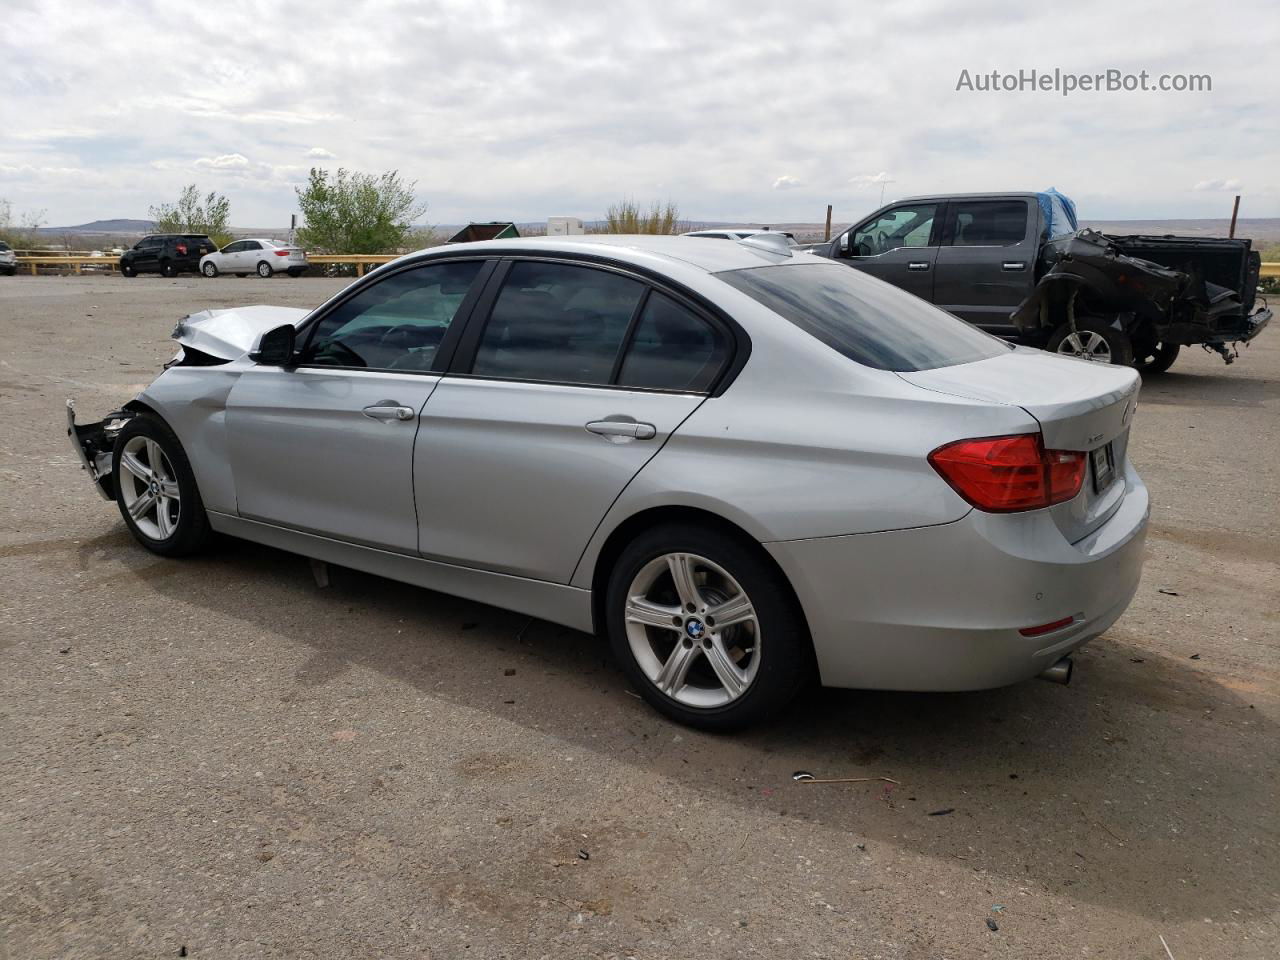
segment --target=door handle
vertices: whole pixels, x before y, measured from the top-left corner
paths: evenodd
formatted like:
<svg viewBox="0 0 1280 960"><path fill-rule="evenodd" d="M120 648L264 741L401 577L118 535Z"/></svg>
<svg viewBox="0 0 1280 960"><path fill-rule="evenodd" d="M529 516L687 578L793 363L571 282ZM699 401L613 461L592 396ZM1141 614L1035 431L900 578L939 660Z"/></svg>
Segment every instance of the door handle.
<svg viewBox="0 0 1280 960"><path fill-rule="evenodd" d="M608 439L618 438L625 439L653 439L657 434L656 428L653 424L638 422L631 420L601 420L587 423L584 427L587 431L604 437Z"/></svg>
<svg viewBox="0 0 1280 960"><path fill-rule="evenodd" d="M1024 261L1006 261L1002 263L1002 271L1015 272L1024 270L1026 265Z"/></svg>
<svg viewBox="0 0 1280 960"><path fill-rule="evenodd" d="M395 421L405 421L413 419L414 415L413 408L399 404L392 400L384 400L363 408L362 413L368 418L384 422Z"/></svg>
<svg viewBox="0 0 1280 960"><path fill-rule="evenodd" d="M927 271L929 268L929 263L924 261L912 261L907 264L907 269L910 271Z"/></svg>

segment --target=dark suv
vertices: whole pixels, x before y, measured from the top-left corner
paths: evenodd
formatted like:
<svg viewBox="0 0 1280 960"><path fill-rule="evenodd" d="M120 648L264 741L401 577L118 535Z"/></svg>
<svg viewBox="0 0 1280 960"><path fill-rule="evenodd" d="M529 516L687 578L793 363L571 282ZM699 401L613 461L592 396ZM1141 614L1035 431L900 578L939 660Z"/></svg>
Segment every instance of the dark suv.
<svg viewBox="0 0 1280 960"><path fill-rule="evenodd" d="M161 234L146 236L122 255L120 262L121 273L126 277L133 277L142 272L158 272L167 277L173 277L182 272L198 272L200 258L219 249L207 235L187 234Z"/></svg>

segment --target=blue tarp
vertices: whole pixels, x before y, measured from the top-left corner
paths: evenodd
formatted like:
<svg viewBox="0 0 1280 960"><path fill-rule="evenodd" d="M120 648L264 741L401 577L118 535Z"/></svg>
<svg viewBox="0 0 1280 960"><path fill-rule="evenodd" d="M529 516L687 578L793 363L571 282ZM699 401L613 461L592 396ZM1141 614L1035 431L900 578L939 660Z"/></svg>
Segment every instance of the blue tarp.
<svg viewBox="0 0 1280 960"><path fill-rule="evenodd" d="M1048 239L1075 233L1078 229L1075 203L1052 187L1036 195L1047 226Z"/></svg>

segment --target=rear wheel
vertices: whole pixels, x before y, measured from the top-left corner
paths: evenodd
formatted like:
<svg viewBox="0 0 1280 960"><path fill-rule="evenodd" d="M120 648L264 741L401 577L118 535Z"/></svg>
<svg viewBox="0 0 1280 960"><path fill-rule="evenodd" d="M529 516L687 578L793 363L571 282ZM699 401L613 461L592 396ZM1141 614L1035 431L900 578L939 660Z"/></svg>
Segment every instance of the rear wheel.
<svg viewBox="0 0 1280 960"><path fill-rule="evenodd" d="M1074 331L1070 324L1064 324L1057 328L1051 336L1046 347L1048 351L1095 362L1129 365L1133 362L1133 348L1129 337L1122 331L1108 324L1105 320L1095 317L1080 317L1075 320Z"/></svg>
<svg viewBox="0 0 1280 960"><path fill-rule="evenodd" d="M780 574L756 546L711 527L670 525L650 529L627 546L612 569L606 597L606 619L612 649L629 678L649 703L678 722L705 729L727 731L758 722L784 709L812 673L812 649L803 615Z"/></svg>
<svg viewBox="0 0 1280 960"><path fill-rule="evenodd" d="M160 268L162 275L168 278L172 278L177 276L179 271L177 265L171 261L166 260L161 262Z"/></svg>
<svg viewBox="0 0 1280 960"><path fill-rule="evenodd" d="M295 278L300 277L304 271L303 268L290 268L287 272L290 277Z"/></svg>
<svg viewBox="0 0 1280 960"><path fill-rule="evenodd" d="M208 538L210 529L190 464L177 438L167 424L153 416L143 415L131 419L119 433L114 447L112 477L117 502L123 519L135 538L150 551L165 556L181 556L197 551Z"/></svg>
<svg viewBox="0 0 1280 960"><path fill-rule="evenodd" d="M1139 351L1135 357L1134 366L1143 373L1154 374L1159 374L1167 371L1176 360L1180 352L1180 344L1170 344L1158 343L1152 348L1145 351Z"/></svg>
<svg viewBox="0 0 1280 960"><path fill-rule="evenodd" d="M216 278L218 274L218 268L213 262L205 262L202 267L201 270L204 276L208 278Z"/></svg>
<svg viewBox="0 0 1280 960"><path fill-rule="evenodd" d="M260 261L257 266L256 271L257 275L262 278L270 278L274 272L270 264L264 261Z"/></svg>

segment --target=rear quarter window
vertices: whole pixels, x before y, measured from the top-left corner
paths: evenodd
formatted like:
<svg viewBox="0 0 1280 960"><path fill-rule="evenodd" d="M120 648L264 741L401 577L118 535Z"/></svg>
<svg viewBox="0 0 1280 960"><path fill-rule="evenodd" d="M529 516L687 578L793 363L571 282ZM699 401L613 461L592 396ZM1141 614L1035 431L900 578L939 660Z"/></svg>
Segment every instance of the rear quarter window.
<svg viewBox="0 0 1280 960"><path fill-rule="evenodd" d="M872 368L900 372L925 370L977 361L1008 352L1012 347L913 295L838 263L817 263L759 267L718 273L717 277L763 305L850 360Z"/></svg>

